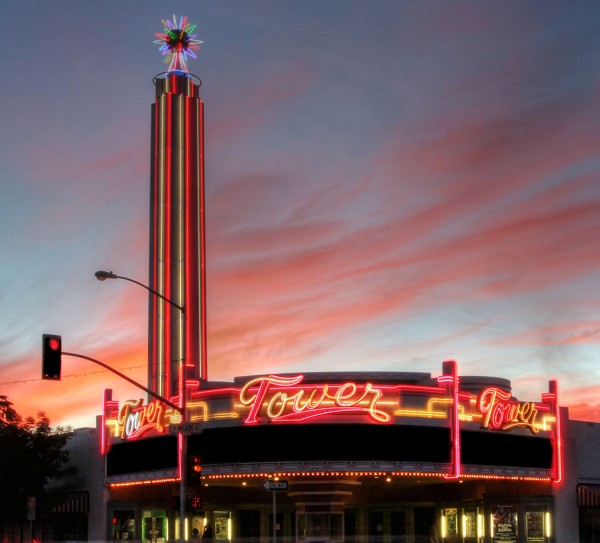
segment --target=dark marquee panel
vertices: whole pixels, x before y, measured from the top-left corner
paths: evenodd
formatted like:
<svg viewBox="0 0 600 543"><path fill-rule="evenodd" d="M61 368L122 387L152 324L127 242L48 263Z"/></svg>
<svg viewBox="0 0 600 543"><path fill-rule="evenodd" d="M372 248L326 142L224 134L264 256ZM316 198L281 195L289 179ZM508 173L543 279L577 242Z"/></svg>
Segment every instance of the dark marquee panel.
<svg viewBox="0 0 600 543"><path fill-rule="evenodd" d="M107 476L111 476L159 470L178 467L178 460L177 437L169 435L162 437L126 442L112 445L106 456L106 466Z"/></svg>
<svg viewBox="0 0 600 543"><path fill-rule="evenodd" d="M448 428L422 426L342 424L284 425L265 425L211 429L189 437L189 453L200 456L204 465L274 462L347 461L420 462L450 463L450 433ZM463 464L536 468L552 468L552 444L550 439L481 431L461 431L461 460ZM113 445L107 455L107 475L111 476L177 467L177 437L171 435L128 442Z"/></svg>
<svg viewBox="0 0 600 543"><path fill-rule="evenodd" d="M415 426L342 424L282 425L272 424L231 428L209 429L198 435L191 436L189 443L190 454L201 454L203 464L226 464L268 462L328 461L389 461L450 462L449 428Z"/></svg>
<svg viewBox="0 0 600 543"><path fill-rule="evenodd" d="M550 469L552 466L553 452L551 439L486 431L461 431L461 463L467 464L521 467Z"/></svg>

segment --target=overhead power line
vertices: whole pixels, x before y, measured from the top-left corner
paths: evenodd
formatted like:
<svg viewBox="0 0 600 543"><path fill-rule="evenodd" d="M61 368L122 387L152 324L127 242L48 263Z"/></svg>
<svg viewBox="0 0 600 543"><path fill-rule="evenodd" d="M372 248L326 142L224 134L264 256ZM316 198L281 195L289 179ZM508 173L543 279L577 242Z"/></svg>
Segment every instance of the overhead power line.
<svg viewBox="0 0 600 543"><path fill-rule="evenodd" d="M61 379L86 377L99 374L108 373L108 370L98 370L96 371L88 372L80 374L63 375ZM40 381L42 380L41 376L40 378L25 379L7 382L0 383L0 386L3 386ZM130 370L146 367L146 365L139 365L137 366L121 368L118 368L119 371Z"/></svg>

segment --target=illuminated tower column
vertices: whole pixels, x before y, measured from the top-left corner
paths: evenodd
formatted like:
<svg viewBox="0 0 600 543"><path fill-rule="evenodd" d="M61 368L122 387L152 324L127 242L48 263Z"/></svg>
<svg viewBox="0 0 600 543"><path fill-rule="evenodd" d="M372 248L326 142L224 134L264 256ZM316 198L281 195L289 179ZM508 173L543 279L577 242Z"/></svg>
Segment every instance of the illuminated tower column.
<svg viewBox="0 0 600 543"><path fill-rule="evenodd" d="M199 96L200 80L182 70L173 70L155 78L156 100L152 107L152 126L149 283L152 289L184 308L185 313L154 295L149 297L149 388L166 397L172 397L180 392L179 372L181 363L185 361L186 380L206 379L206 327L205 264L203 104Z"/></svg>

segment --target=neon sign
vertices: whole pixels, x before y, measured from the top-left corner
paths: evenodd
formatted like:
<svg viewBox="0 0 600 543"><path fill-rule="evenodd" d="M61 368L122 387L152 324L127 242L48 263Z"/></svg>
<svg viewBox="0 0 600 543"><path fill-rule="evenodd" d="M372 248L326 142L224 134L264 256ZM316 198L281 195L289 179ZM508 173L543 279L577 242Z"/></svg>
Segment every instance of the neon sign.
<svg viewBox="0 0 600 543"><path fill-rule="evenodd" d="M530 429L532 433L536 434L540 431L536 424L536 419L538 412L537 405L533 402L523 402L511 401L511 394L494 387L490 387L482 391L479 395L477 401L477 407L484 417L483 418L482 426L496 430L507 430L517 427L526 427Z"/></svg>
<svg viewBox="0 0 600 543"><path fill-rule="evenodd" d="M508 431L512 429L527 428L534 434L551 431L549 426L557 421L548 399L544 395L542 403L515 401L510 393L494 386L483 389L477 397L461 392L457 383L452 391L445 387L400 383L392 384L361 381L305 382L305 375L273 375L254 376L240 388L208 389L196 392L188 404L188 419L208 422L229 419L238 420L247 425L266 423L297 423L348 418L361 418L373 423L384 424L400 423L399 419L407 418L446 419L451 415L450 410L455 409L450 425L458 429L460 422L479 420L482 428L494 431ZM119 406L118 402L110 402L112 407L106 413L105 426L112 426L111 435L123 439L135 439L150 433L164 433L177 418L166 405L157 400L146 405L140 400L126 400ZM221 404L214 412L212 398L224 396L230 397L231 404Z"/></svg>
<svg viewBox="0 0 600 543"><path fill-rule="evenodd" d="M377 406L383 395L382 389L369 383L362 384L350 382L335 384L297 386L304 379L303 375L288 377L271 375L264 377L259 377L251 380L241 389L239 398L242 405L251 407L244 424L257 424L260 416L266 417L272 422L298 422L313 418L341 414L363 414L380 423L390 422L391 416Z"/></svg>
<svg viewBox="0 0 600 543"><path fill-rule="evenodd" d="M140 436L147 431L154 429L161 433L165 431L165 407L162 402L156 400L146 405L142 405L143 401L141 398L137 400L127 400L120 406L118 416L118 436L122 438L132 439Z"/></svg>

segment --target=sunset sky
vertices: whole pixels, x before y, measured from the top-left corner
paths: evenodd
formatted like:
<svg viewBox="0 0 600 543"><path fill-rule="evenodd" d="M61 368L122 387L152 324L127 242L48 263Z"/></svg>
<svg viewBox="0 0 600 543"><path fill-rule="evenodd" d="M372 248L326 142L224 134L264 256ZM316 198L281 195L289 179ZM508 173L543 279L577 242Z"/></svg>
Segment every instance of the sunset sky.
<svg viewBox="0 0 600 543"><path fill-rule="evenodd" d="M113 388L116 400L141 397L145 394L94 364L64 356L62 381L41 381L41 334L61 334L65 351L96 357L144 383L147 363L147 291L126 281L97 281L93 273L101 268L148 283L150 108L154 98L153 77L167 69L153 41L163 18L187 15L204 45L189 69L202 80L201 95L205 105L207 236L208 377L214 381L261 373L328 371L417 371L440 375L442 360L456 359L460 375L487 375L511 379L515 396L524 401L538 401L552 379L558 379L562 405L568 406L571 418L600 422L600 5L597 1L299 0L183 1L131 0L25 0L3 3L3 40L0 121L0 299L1 307L0 394L7 395L22 416L44 410L54 425L93 426L101 409L103 388Z"/></svg>

